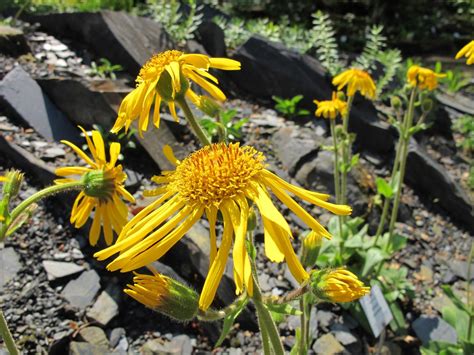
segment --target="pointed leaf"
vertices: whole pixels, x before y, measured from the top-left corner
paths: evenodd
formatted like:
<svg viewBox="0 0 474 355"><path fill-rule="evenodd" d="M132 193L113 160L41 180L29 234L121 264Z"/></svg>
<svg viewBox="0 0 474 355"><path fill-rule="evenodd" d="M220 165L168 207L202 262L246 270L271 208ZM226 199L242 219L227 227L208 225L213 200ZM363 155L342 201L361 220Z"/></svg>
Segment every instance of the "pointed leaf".
<svg viewBox="0 0 474 355"><path fill-rule="evenodd" d="M246 297L238 303L236 308L235 308L233 312L232 312L224 318L223 328L219 338L216 343L214 347L219 347L225 339L228 334L229 333L234 322L238 316L240 314L247 304L249 299Z"/></svg>

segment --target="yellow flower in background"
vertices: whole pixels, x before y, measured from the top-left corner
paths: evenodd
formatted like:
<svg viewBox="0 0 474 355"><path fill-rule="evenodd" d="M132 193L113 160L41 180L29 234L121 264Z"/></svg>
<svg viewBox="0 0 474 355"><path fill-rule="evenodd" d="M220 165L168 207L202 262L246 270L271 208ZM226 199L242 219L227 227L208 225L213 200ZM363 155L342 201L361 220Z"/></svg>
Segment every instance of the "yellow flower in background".
<svg viewBox="0 0 474 355"><path fill-rule="evenodd" d="M341 90L347 86L347 96L354 96L357 91L362 95L370 99L374 99L376 95L376 87L374 82L370 75L365 71L359 69L351 68L339 74L333 78L332 84L337 86L337 90Z"/></svg>
<svg viewBox="0 0 474 355"><path fill-rule="evenodd" d="M415 86L422 90L424 89L433 90L438 86L438 79L447 76L444 74L440 74L436 73L430 69L418 66L419 65L412 65L409 69L407 73L407 80L411 86Z"/></svg>
<svg viewBox="0 0 474 355"><path fill-rule="evenodd" d="M469 65L474 64L474 40L472 40L472 41L465 45L456 55L455 59L458 59L464 56L465 57L467 58L466 64Z"/></svg>
<svg viewBox="0 0 474 355"><path fill-rule="evenodd" d="M134 197L125 189L123 184L127 177L123 171L121 165L116 165L120 151L120 144L116 142L111 143L109 155L110 160L107 161L104 141L99 131L92 131L92 140L83 128L79 127L84 134L92 158L70 141L60 141L72 148L75 153L87 163L88 167L75 166L59 168L55 171L56 175L63 177L73 175L79 176L85 183L85 189L78 194L72 209L70 220L76 228L81 228L86 222L90 214L94 211L93 221L89 233L89 241L91 245L95 246L103 228L106 244L110 245L113 241L113 231L119 234L123 227L127 223L128 209L123 199L134 203ZM54 180L58 184L70 182L77 180L72 178Z"/></svg>
<svg viewBox="0 0 474 355"><path fill-rule="evenodd" d="M370 292L370 287L366 287L358 278L355 274L343 268L337 268L339 269L315 271L311 274L311 286L313 291L317 297L323 300L336 303L339 302L350 302L359 299Z"/></svg>
<svg viewBox="0 0 474 355"><path fill-rule="evenodd" d="M162 100L168 104L171 114L177 120L175 105L175 99L193 93L188 80L192 81L209 93L214 98L221 101L225 100L226 96L217 86L218 80L207 71L211 68L226 70L240 70L240 62L225 58L211 58L202 54L188 54L175 50L170 50L155 55L142 67L136 81L137 87L125 97L120 106L117 119L111 131L116 134L123 128L128 129L133 121L138 120L138 130L140 134L147 129L151 109L153 104L153 123L158 129L160 121L160 114L159 110Z"/></svg>
<svg viewBox="0 0 474 355"><path fill-rule="evenodd" d="M347 103L343 101L338 98L336 92L333 92L331 100L320 101L316 100L312 101L317 105L317 109L314 114L318 117L323 117L327 119L335 119L338 114L343 118L347 113Z"/></svg>
<svg viewBox="0 0 474 355"><path fill-rule="evenodd" d="M139 302L155 311L163 313L175 319L183 321L190 320L194 318L198 311L198 296L196 292L188 287L169 277L158 273L155 269L151 268L153 275L141 274L135 274L133 281L134 285L127 285L128 289L124 289L124 292Z"/></svg>
<svg viewBox="0 0 474 355"><path fill-rule="evenodd" d="M253 201L260 212L264 227L265 252L269 259L276 262L286 261L290 270L297 281L301 283L309 277L295 253L291 244L292 233L288 224L271 200L270 191L313 230L320 235L330 238L329 232L296 202L288 193L292 194L303 200L341 215L350 215L351 207L328 203L329 195L312 192L288 183L266 169L263 154L249 146L242 147L237 143L228 145L221 143L207 146L193 153L180 162L175 159L169 147L164 155L173 160L177 168L151 180L162 185L146 195L161 195L158 199L145 208L126 225L115 244L95 254L99 260L103 260L119 252L121 254L106 267L111 271L118 270L125 272L142 267L160 258L205 214L210 224L210 268L200 296L199 307L204 310L208 308L212 302L225 269L228 256L233 242L234 279L236 286L236 293L241 293L245 289L252 295L252 279L249 258L245 244L248 218L251 210L248 201ZM215 228L219 211L223 220L223 236L218 250Z"/></svg>

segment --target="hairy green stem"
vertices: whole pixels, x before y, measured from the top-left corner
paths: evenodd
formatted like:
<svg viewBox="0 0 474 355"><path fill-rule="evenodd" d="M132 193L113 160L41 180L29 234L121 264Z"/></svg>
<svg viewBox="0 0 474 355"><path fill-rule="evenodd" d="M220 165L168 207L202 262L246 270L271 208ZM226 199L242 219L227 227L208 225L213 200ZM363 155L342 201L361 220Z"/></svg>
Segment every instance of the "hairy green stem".
<svg viewBox="0 0 474 355"><path fill-rule="evenodd" d="M176 99L176 103L180 106L184 113L185 117L187 121L190 125L193 132L199 140L203 146L210 145L211 141L210 140L202 128L199 124L186 101L184 97L179 99Z"/></svg>
<svg viewBox="0 0 474 355"><path fill-rule="evenodd" d="M307 309L304 297L302 297L299 301L300 309L301 313L300 318L301 329L300 338L300 342L299 349L301 354L306 354L307 352L308 339L307 318L307 313L306 309Z"/></svg>
<svg viewBox="0 0 474 355"><path fill-rule="evenodd" d="M53 195L58 193L73 190L80 190L84 188L84 183L81 179L80 181L76 181L62 184L54 185L45 188L37 192L29 197L25 200L20 203L11 213L9 219L10 223L2 225L2 229L0 231L0 241L4 239L8 229L9 225L13 222L32 204L37 202L42 199Z"/></svg>
<svg viewBox="0 0 474 355"><path fill-rule="evenodd" d="M213 309L209 309L205 311L199 310L197 316L199 320L204 321L214 321L222 319L233 312L237 308L241 306L243 302L247 302L248 296L246 292L244 292L229 305L222 309L217 310Z"/></svg>
<svg viewBox="0 0 474 355"><path fill-rule="evenodd" d="M14 340L8 326L6 321L2 310L0 308L0 334L8 350L11 355L18 355L19 353Z"/></svg>
<svg viewBox="0 0 474 355"><path fill-rule="evenodd" d="M272 297L267 298L263 297L264 302L267 303L271 303L280 305L283 304L290 302L299 298L305 294L306 293L310 291L310 287L309 283L307 283L296 289L291 291L285 295L281 297L280 297L276 300Z"/></svg>
<svg viewBox="0 0 474 355"><path fill-rule="evenodd" d="M347 102L347 113L343 120L343 134L345 135L346 139L342 146L342 150L343 166L344 168L341 175L341 204L347 204L347 178L351 156L351 143L348 130L349 126L350 111L351 111L354 96L349 96Z"/></svg>
<svg viewBox="0 0 474 355"><path fill-rule="evenodd" d="M469 312L469 321L468 328L467 339L471 339L471 335L474 321L474 304L472 303L471 294L471 267L474 256L474 243L471 243L471 248L469 256L467 262L467 268L468 266L467 273L467 304Z"/></svg>

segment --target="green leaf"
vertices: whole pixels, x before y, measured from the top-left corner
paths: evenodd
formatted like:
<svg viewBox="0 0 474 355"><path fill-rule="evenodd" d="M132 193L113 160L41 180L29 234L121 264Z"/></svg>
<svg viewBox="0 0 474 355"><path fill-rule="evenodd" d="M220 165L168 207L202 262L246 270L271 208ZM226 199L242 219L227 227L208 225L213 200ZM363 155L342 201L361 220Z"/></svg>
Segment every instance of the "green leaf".
<svg viewBox="0 0 474 355"><path fill-rule="evenodd" d="M233 312L232 312L224 318L223 327L221 334L215 345L215 347L219 347L225 339L228 334L230 331L232 326L239 314L240 314L247 304L249 299L246 297L238 303L236 307Z"/></svg>
<svg viewBox="0 0 474 355"><path fill-rule="evenodd" d="M454 305L460 309L461 309L469 314L470 312L466 304L453 292L452 288L448 285L442 285L441 287L443 291L450 300L452 301Z"/></svg>
<svg viewBox="0 0 474 355"><path fill-rule="evenodd" d="M362 267L361 277L366 277L372 269L386 258L387 258L387 254L382 251L381 249L375 247L371 247L373 248L368 249L363 268Z"/></svg>
<svg viewBox="0 0 474 355"><path fill-rule="evenodd" d="M442 318L452 326L455 328L459 339L473 342L474 338L474 334L471 334L471 339L467 339L467 334L469 322L469 314L466 312L458 308L454 305L443 307L442 312Z"/></svg>
<svg viewBox="0 0 474 355"><path fill-rule="evenodd" d="M377 192L381 195L387 198L391 199L393 195L393 191L391 186L383 178L377 177L376 180Z"/></svg>
<svg viewBox="0 0 474 355"><path fill-rule="evenodd" d="M392 239L392 243L389 247L389 252L392 253L404 249L407 243L408 238L400 234L394 234Z"/></svg>
<svg viewBox="0 0 474 355"><path fill-rule="evenodd" d="M355 166L359 163L360 154L358 153L352 156L350 166L351 168Z"/></svg>
<svg viewBox="0 0 474 355"><path fill-rule="evenodd" d="M281 304L267 303L266 306L270 311L275 313L289 315L301 315L302 313L301 311L295 308L288 304Z"/></svg>
<svg viewBox="0 0 474 355"><path fill-rule="evenodd" d="M426 355L460 355L464 354L463 349L458 345L450 343L439 341L430 341L427 346L420 347L421 354Z"/></svg>
<svg viewBox="0 0 474 355"><path fill-rule="evenodd" d="M390 327L397 335L406 334L408 327L408 326L405 320L404 315L402 311L397 302L389 302L388 304L393 316L393 318L389 325L390 325Z"/></svg>

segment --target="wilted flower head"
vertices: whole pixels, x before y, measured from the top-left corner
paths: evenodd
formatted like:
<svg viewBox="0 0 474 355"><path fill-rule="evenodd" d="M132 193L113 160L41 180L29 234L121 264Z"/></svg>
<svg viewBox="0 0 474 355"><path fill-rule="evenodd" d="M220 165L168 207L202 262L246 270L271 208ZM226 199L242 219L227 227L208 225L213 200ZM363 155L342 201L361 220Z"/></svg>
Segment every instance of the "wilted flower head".
<svg viewBox="0 0 474 355"><path fill-rule="evenodd" d="M350 302L358 299L370 292L370 287L366 287L358 278L355 274L343 268L339 268L334 270L326 269L328 270L314 271L311 275L311 287L313 292L319 299L331 302Z"/></svg>
<svg viewBox="0 0 474 355"><path fill-rule="evenodd" d="M314 114L318 117L322 116L327 119L335 119L338 114L343 118L347 113L347 103L339 99L336 92L333 92L331 100L321 101L316 100L312 101L317 105L317 109Z"/></svg>
<svg viewBox="0 0 474 355"><path fill-rule="evenodd" d="M347 86L347 96L354 96L357 91L362 95L370 99L374 99L376 94L376 87L374 82L370 75L365 71L359 69L351 68L339 74L333 79L332 84L337 86L337 90L341 90Z"/></svg>
<svg viewBox="0 0 474 355"><path fill-rule="evenodd" d="M469 65L470 65L474 63L474 40L472 40L461 49L457 54L455 58L456 59L458 59L464 56L465 57L467 58L466 64Z"/></svg>
<svg viewBox="0 0 474 355"><path fill-rule="evenodd" d="M422 90L424 89L433 90L437 87L438 83L437 79L447 76L444 74L440 74L436 73L430 69L418 66L419 65L412 65L409 69L407 73L407 80L411 86L415 87L415 86Z"/></svg>
<svg viewBox="0 0 474 355"><path fill-rule="evenodd" d="M89 234L89 241L91 245L95 245L103 228L106 244L110 245L113 240L113 231L119 234L127 221L128 209L123 200L134 202L134 198L124 187L124 183L127 177L123 171L121 165L116 165L120 150L120 144L116 142L110 144L109 161L107 161L104 141L99 131L92 131L92 140L84 129L80 127L85 136L92 158L71 142L63 140L62 142L70 147L89 165L88 167L76 166L57 168L55 173L59 176L79 175L79 179L68 178L55 180L56 184L66 183L81 179L86 185L77 197L72 208L70 220L77 229L83 226L94 210L94 215L92 224Z"/></svg>
<svg viewBox="0 0 474 355"><path fill-rule="evenodd" d="M192 289L170 277L160 274L156 270L152 269L153 275L141 274L136 273L133 279L134 285L128 285L124 292L139 302L155 311L163 313L172 318L183 321L194 319L198 311L198 294Z"/></svg>
<svg viewBox="0 0 474 355"><path fill-rule="evenodd" d="M138 129L140 134L147 130L151 107L154 105L153 112L153 124L159 128L160 118L159 110L162 100L168 104L171 114L177 120L175 105L175 99L189 95L191 91L189 80L194 82L205 90L214 98L221 101L225 100L226 96L217 86L218 80L207 71L211 68L226 70L240 70L240 62L225 58L211 58L202 54L188 54L175 50L170 50L155 55L142 67L136 81L137 85L135 89L127 95L120 106L117 119L111 131L116 133L123 128L128 129L132 122L138 119Z"/></svg>
<svg viewBox="0 0 474 355"><path fill-rule="evenodd" d="M228 144L221 143L209 145L191 154L181 162L175 161L176 168L152 179L162 186L148 193L148 195L162 195L138 214L125 226L115 245L95 254L100 261L120 252L115 260L108 265L109 270L131 271L146 265L160 258L205 214L210 224L210 268L200 296L199 307L206 310L212 302L225 269L227 258L233 242L234 279L237 293L243 292L244 287L252 295L252 280L250 262L245 243L250 208L248 201L255 203L263 220L266 255L273 261L278 262L286 261L294 277L301 283L309 277L296 256L290 241L292 234L288 224L271 200L269 191L273 192L275 196L304 221L311 229L328 238L330 233L296 202L289 194L290 193L306 201L341 215L351 214L350 206L336 205L327 202L329 195L308 191L288 183L266 169L263 154L249 146L242 147L238 144ZM219 211L223 219L223 234L219 249L217 248L215 228Z"/></svg>

